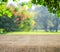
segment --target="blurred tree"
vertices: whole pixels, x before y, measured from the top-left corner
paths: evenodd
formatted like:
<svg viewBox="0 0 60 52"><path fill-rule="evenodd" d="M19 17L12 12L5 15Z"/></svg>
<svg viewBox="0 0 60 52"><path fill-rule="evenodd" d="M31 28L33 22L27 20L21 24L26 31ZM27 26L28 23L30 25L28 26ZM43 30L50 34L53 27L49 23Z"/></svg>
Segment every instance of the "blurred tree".
<svg viewBox="0 0 60 52"><path fill-rule="evenodd" d="M55 14L51 13L49 13L47 8L43 6L39 7L37 5L34 12L36 12L34 19L36 22L35 27L34 25L34 30L40 30L51 31L55 32L53 31L58 32L58 29L60 29L59 24L60 26L60 18L58 18ZM42 14L43 14L43 15L42 16Z"/></svg>
<svg viewBox="0 0 60 52"><path fill-rule="evenodd" d="M34 28L38 30L43 30L48 31L48 25L49 15L48 17L49 13L46 7L42 6L41 7L37 7L35 8L35 12L36 12L34 20L36 21L35 27ZM43 15L42 16L42 14L43 14Z"/></svg>
<svg viewBox="0 0 60 52"><path fill-rule="evenodd" d="M34 24L31 22L35 20L33 20L33 15L32 14L34 13L28 12L25 8L25 7L20 8L16 8L13 6L7 6L6 8L6 5L1 3L0 4L1 4L0 7L0 29L4 29L4 31L9 32L13 31L11 32L16 31L28 31L32 30ZM33 24L33 25L32 26L32 24Z"/></svg>
<svg viewBox="0 0 60 52"><path fill-rule="evenodd" d="M31 2L38 5L38 4L41 5L47 6L49 11L55 13L59 18L60 16L60 0L31 0Z"/></svg>
<svg viewBox="0 0 60 52"><path fill-rule="evenodd" d="M58 19L56 15L54 15L52 19L52 23L54 24L53 29L54 27L54 31L55 29L57 33L58 32L59 24L60 24L59 21L60 23L59 17Z"/></svg>
<svg viewBox="0 0 60 52"><path fill-rule="evenodd" d="M42 5L47 6L49 11L55 13L59 18L60 16L60 0L31 0L31 2L38 5ZM3 2L7 2L9 0L2 0ZM28 2L29 7L31 7L31 6ZM24 5L24 3L21 4ZM15 1L17 0L12 0Z"/></svg>

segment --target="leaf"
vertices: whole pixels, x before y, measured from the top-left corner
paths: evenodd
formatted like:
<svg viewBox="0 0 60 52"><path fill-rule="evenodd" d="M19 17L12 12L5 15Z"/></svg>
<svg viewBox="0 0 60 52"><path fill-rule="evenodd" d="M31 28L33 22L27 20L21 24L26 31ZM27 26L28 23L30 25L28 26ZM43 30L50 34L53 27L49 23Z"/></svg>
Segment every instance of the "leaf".
<svg viewBox="0 0 60 52"><path fill-rule="evenodd" d="M6 14L9 14L11 12L7 11L6 10Z"/></svg>
<svg viewBox="0 0 60 52"><path fill-rule="evenodd" d="M10 13L9 12L8 17L11 18L12 14Z"/></svg>
<svg viewBox="0 0 60 52"><path fill-rule="evenodd" d="M9 0L2 0L2 2L7 2Z"/></svg>
<svg viewBox="0 0 60 52"><path fill-rule="evenodd" d="M23 28L24 26L22 22L20 25L20 28Z"/></svg>
<svg viewBox="0 0 60 52"><path fill-rule="evenodd" d="M1 17L3 15L1 14L0 14Z"/></svg>
<svg viewBox="0 0 60 52"><path fill-rule="evenodd" d="M29 3L27 4L30 9L32 7L32 3L31 2L27 2Z"/></svg>
<svg viewBox="0 0 60 52"><path fill-rule="evenodd" d="M24 4L26 3L22 2L22 6L26 5Z"/></svg>
<svg viewBox="0 0 60 52"><path fill-rule="evenodd" d="M0 9L0 14L2 12Z"/></svg>

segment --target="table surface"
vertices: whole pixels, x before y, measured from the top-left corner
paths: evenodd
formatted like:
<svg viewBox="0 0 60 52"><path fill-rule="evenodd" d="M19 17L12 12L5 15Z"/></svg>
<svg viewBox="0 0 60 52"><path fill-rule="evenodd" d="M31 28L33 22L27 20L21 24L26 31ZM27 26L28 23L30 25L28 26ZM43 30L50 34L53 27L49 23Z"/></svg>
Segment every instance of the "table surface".
<svg viewBox="0 0 60 52"><path fill-rule="evenodd" d="M18 46L27 46L25 45L30 46L48 46L52 47L50 46L55 47L60 46L60 35L0 35L0 45L8 45L13 46L11 45Z"/></svg>

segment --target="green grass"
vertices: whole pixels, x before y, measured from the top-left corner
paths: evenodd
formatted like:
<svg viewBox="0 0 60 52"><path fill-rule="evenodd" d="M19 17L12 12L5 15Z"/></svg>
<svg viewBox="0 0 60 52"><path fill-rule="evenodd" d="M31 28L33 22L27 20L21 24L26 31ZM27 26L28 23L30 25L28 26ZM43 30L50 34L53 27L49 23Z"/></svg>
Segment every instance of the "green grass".
<svg viewBox="0 0 60 52"><path fill-rule="evenodd" d="M36 35L34 34L40 35L44 34L45 35L50 35L48 34L53 35L57 34L55 35L60 34L60 32L10 32L5 35L33 35L31 34Z"/></svg>
<svg viewBox="0 0 60 52"><path fill-rule="evenodd" d="M30 32L10 32L6 33L8 32L2 33L0 33L0 35L33 35L31 34L36 35L36 34L39 35L56 35L54 34L58 35L56 34L60 35L60 31L58 32L46 32L42 30L38 30L40 31Z"/></svg>

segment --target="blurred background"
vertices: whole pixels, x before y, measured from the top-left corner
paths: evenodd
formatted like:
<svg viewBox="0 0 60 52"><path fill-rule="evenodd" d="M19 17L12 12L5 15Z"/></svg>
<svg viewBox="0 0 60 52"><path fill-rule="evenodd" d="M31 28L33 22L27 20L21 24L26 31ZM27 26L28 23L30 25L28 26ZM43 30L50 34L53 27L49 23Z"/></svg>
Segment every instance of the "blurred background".
<svg viewBox="0 0 60 52"><path fill-rule="evenodd" d="M57 14L51 13L50 13L47 6L33 4L31 1L32 0L15 0L17 1L9 0L3 0L8 2L2 2L4 1L0 0L0 33L14 32L60 32L60 18L55 15Z"/></svg>

